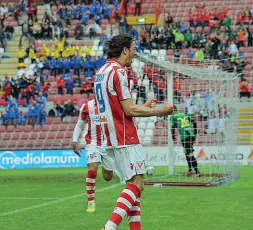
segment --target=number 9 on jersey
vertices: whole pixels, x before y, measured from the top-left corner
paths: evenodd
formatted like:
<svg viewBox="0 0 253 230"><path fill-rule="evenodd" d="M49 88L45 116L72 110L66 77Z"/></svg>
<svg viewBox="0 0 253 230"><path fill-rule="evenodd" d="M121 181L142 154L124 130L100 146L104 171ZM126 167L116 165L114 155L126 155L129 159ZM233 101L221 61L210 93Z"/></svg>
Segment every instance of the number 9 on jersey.
<svg viewBox="0 0 253 230"><path fill-rule="evenodd" d="M95 90L96 96L97 101L99 105L99 111L100 113L104 113L105 111L105 105L104 100L102 94L102 87L101 83L97 83L96 86Z"/></svg>

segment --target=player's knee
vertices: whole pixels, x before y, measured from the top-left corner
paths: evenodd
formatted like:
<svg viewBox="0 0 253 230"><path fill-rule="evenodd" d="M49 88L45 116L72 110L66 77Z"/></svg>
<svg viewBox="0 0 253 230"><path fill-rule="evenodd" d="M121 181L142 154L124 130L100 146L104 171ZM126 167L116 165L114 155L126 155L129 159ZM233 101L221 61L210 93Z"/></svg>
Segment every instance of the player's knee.
<svg viewBox="0 0 253 230"><path fill-rule="evenodd" d="M93 170L91 171L96 171L97 173L98 165L100 164L96 163L92 163L88 164L88 171Z"/></svg>
<svg viewBox="0 0 253 230"><path fill-rule="evenodd" d="M87 174L87 177L92 179L96 179L97 175L97 171L95 170L89 170Z"/></svg>
<svg viewBox="0 0 253 230"><path fill-rule="evenodd" d="M113 171L109 171L103 168L102 169L102 173L104 180L109 181L113 178Z"/></svg>
<svg viewBox="0 0 253 230"><path fill-rule="evenodd" d="M136 175L128 181L127 180L128 185L130 182L130 184L134 184L135 185L139 188L140 192L143 192L144 190L144 179L143 175Z"/></svg>

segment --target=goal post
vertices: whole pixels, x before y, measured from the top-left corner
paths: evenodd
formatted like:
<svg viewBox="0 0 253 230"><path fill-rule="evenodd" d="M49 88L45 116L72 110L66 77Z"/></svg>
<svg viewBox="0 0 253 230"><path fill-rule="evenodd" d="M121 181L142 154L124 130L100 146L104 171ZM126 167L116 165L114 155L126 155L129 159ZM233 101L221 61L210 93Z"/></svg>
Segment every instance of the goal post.
<svg viewBox="0 0 253 230"><path fill-rule="evenodd" d="M133 63L132 70L139 80L133 80L133 97L138 102L141 97L145 98L136 85L143 85L146 89L146 97L156 97L158 101L157 107L165 101L172 102L177 106L180 112L186 114L197 124L196 135L196 139L193 145L194 155L197 160L200 173L200 177L194 179L190 176L186 176L189 166L182 144L184 141L180 140L180 136L176 128L175 131L175 138L172 137L170 116L166 117L152 119L154 124L153 125L145 118L141 118L137 119L138 132L142 143L148 152L146 162L149 167L154 166L154 172L148 173L145 184L150 184L161 183L165 185L207 186L211 186L230 183L241 176L234 156L237 150L236 133L236 124L238 100L238 77L236 73L230 73L225 70L217 68L217 63L212 61L206 61L202 63L187 60L175 59L166 60L158 54L157 56L145 55L139 55Z"/></svg>

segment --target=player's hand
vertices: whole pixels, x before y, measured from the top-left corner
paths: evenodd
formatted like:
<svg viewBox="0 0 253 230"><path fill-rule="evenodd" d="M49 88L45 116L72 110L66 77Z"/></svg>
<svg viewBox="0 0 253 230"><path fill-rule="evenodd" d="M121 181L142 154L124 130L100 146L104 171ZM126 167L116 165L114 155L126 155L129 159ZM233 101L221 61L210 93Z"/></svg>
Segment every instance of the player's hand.
<svg viewBox="0 0 253 230"><path fill-rule="evenodd" d="M81 152L82 152L81 148L78 142L74 142L72 143L73 151L80 157L81 156Z"/></svg>
<svg viewBox="0 0 253 230"><path fill-rule="evenodd" d="M174 110L173 107L173 103L167 102L165 102L161 108L163 116L170 115L172 114Z"/></svg>
<svg viewBox="0 0 253 230"><path fill-rule="evenodd" d="M155 108L156 107L157 99L151 98L150 98L145 102L144 106L150 108Z"/></svg>

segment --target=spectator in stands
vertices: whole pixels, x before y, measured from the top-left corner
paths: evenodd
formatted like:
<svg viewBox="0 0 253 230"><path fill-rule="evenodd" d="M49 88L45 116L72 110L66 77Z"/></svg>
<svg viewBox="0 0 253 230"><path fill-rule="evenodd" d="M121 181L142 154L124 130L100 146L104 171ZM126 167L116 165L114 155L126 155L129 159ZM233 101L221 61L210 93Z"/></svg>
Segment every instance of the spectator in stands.
<svg viewBox="0 0 253 230"><path fill-rule="evenodd" d="M13 106L8 106L6 107L7 119L8 119L7 121L7 125L16 125L16 122L18 121L16 121L18 109L17 109L16 105L11 105Z"/></svg>
<svg viewBox="0 0 253 230"><path fill-rule="evenodd" d="M213 112L211 112L210 117L208 120L208 123L206 128L205 131L206 134L214 134L216 133L216 129L217 125L216 122L217 124L215 117L215 113Z"/></svg>
<svg viewBox="0 0 253 230"><path fill-rule="evenodd" d="M85 80L82 85L82 89L81 87L80 93L81 95L83 94L87 94L88 99L89 98L89 94L92 93L93 93L93 87L90 81Z"/></svg>
<svg viewBox="0 0 253 230"><path fill-rule="evenodd" d="M38 116L38 121L36 122L40 125L41 129L42 129L46 120L46 111L45 104L40 104Z"/></svg>
<svg viewBox="0 0 253 230"><path fill-rule="evenodd" d="M65 87L67 91L66 93L69 94L73 95L73 91L74 85L73 79L70 78L72 77L68 77L68 78L65 82Z"/></svg>
<svg viewBox="0 0 253 230"><path fill-rule="evenodd" d="M0 42L3 49L5 50L6 46L5 38L4 31L2 25L0 25Z"/></svg>
<svg viewBox="0 0 253 230"><path fill-rule="evenodd" d="M127 16L128 16L128 6L129 0L121 0L123 1L124 11L125 12L124 15Z"/></svg>
<svg viewBox="0 0 253 230"><path fill-rule="evenodd" d="M135 11L134 15L136 16L140 16L141 12L141 1L143 0L134 0L135 6Z"/></svg>
<svg viewBox="0 0 253 230"><path fill-rule="evenodd" d="M231 24L231 20L230 15L227 15L224 20L224 25L226 29L226 30L230 30Z"/></svg>
<svg viewBox="0 0 253 230"><path fill-rule="evenodd" d="M183 33L182 33L177 29L175 29L173 33L175 37L175 43L176 49L182 49L182 46L184 42L184 37Z"/></svg>
<svg viewBox="0 0 253 230"><path fill-rule="evenodd" d="M169 31L167 35L166 43L167 47L166 49L172 49L175 43L175 38L174 34Z"/></svg>
<svg viewBox="0 0 253 230"><path fill-rule="evenodd" d="M136 86L135 88L137 91L136 104L138 104L139 97L140 98L142 98L145 103L147 97L146 94L146 88L143 84L143 81L141 81L141 84Z"/></svg>
<svg viewBox="0 0 253 230"><path fill-rule="evenodd" d="M106 4L103 10L104 14L104 19L108 19L109 21L110 17L111 9L110 10L109 4Z"/></svg>
<svg viewBox="0 0 253 230"><path fill-rule="evenodd" d="M95 21L94 21L89 30L89 38L92 39L94 37L95 38L97 34L96 27L97 25Z"/></svg>
<svg viewBox="0 0 253 230"><path fill-rule="evenodd" d="M77 25L75 29L74 35L76 40L81 40L84 33L84 31L82 25L78 24Z"/></svg>
<svg viewBox="0 0 253 230"><path fill-rule="evenodd" d="M189 29L185 32L187 33L184 33L184 40L186 43L186 47L188 48L192 46L193 37L191 32Z"/></svg>
<svg viewBox="0 0 253 230"><path fill-rule="evenodd" d="M24 61L25 54L25 50L20 47L19 48L18 55L18 59L19 63L23 63Z"/></svg>
<svg viewBox="0 0 253 230"><path fill-rule="evenodd" d="M127 25L125 17L125 15L121 15L120 17L119 26L119 33L121 34L122 33L126 33L126 29Z"/></svg>
<svg viewBox="0 0 253 230"><path fill-rule="evenodd" d="M30 44L32 39L30 31L31 26L29 24L27 19L25 19L23 24L21 24L22 30L22 34L20 38L19 45L21 48L22 46L22 41L23 37L25 37L29 40L29 44Z"/></svg>
<svg viewBox="0 0 253 230"><path fill-rule="evenodd" d="M128 33L132 35L132 36L138 40L139 38L139 34L137 30L131 26L129 26L129 30Z"/></svg>
<svg viewBox="0 0 253 230"><path fill-rule="evenodd" d="M181 53L179 49L177 49L174 51L174 55L175 61L178 61L180 59L181 55Z"/></svg>
<svg viewBox="0 0 253 230"><path fill-rule="evenodd" d="M190 47L188 51L187 52L187 58L190 58L188 59L193 60L195 55L195 54L191 47Z"/></svg>
<svg viewBox="0 0 253 230"><path fill-rule="evenodd" d="M10 96L12 93L12 87L11 83L7 83L4 87L4 93L6 96Z"/></svg>
<svg viewBox="0 0 253 230"><path fill-rule="evenodd" d="M48 97L48 94L50 83L48 83L44 82L43 85L42 85L40 90L41 90L43 96L46 98Z"/></svg>
<svg viewBox="0 0 253 230"><path fill-rule="evenodd" d="M196 60L201 63L202 61L203 63L204 58L204 54L202 50L203 49L198 48L195 54L195 60Z"/></svg>
<svg viewBox="0 0 253 230"><path fill-rule="evenodd" d="M202 121L206 121L209 115L209 110L207 105L203 105L205 106L200 110L200 117Z"/></svg>
<svg viewBox="0 0 253 230"><path fill-rule="evenodd" d="M42 92L39 92L37 100L37 103L41 104L39 105L44 104L45 106L46 102L46 97L43 96Z"/></svg>
<svg viewBox="0 0 253 230"><path fill-rule="evenodd" d="M251 29L248 27L246 28L248 40L248 45L247 43L248 47L250 46L253 46L253 38Z"/></svg>
<svg viewBox="0 0 253 230"><path fill-rule="evenodd" d="M0 125L7 125L7 121L8 119L7 114L2 111L0 111Z"/></svg>
<svg viewBox="0 0 253 230"><path fill-rule="evenodd" d="M234 41L231 41L231 45L230 43L228 50L230 55L233 54L237 54L238 52L238 48L236 44L235 45Z"/></svg>
<svg viewBox="0 0 253 230"><path fill-rule="evenodd" d="M248 5L244 11L243 16L244 23L245 25L249 25L252 15L250 9L249 11Z"/></svg>
<svg viewBox="0 0 253 230"><path fill-rule="evenodd" d="M169 12L167 15L166 22L165 22L168 26L172 24L173 24L173 18L170 14Z"/></svg>
<svg viewBox="0 0 253 230"><path fill-rule="evenodd" d="M243 48L244 44L245 34L243 29L240 29L237 35L237 40L238 42L237 45L239 49L242 45Z"/></svg>
<svg viewBox="0 0 253 230"><path fill-rule="evenodd" d="M12 94L13 98L17 99L19 95L20 91L20 87L16 78L13 78L12 89Z"/></svg>
<svg viewBox="0 0 253 230"><path fill-rule="evenodd" d="M250 95L251 97L250 88L250 84L244 79L243 78L239 86L240 90L240 99L243 97L247 97L249 102L250 100Z"/></svg>
<svg viewBox="0 0 253 230"><path fill-rule="evenodd" d="M58 94L63 95L64 94L63 91L65 84L65 82L63 78L61 77L63 76L59 76L57 82Z"/></svg>
<svg viewBox="0 0 253 230"><path fill-rule="evenodd" d="M181 98L180 87L180 83L178 78L173 78L173 100L175 100L179 103L181 102Z"/></svg>
<svg viewBox="0 0 253 230"><path fill-rule="evenodd" d="M63 120L64 117L69 116L74 116L74 115L76 111L75 107L74 106L70 101L69 99L64 106L64 108L63 112L61 116L61 120Z"/></svg>
<svg viewBox="0 0 253 230"><path fill-rule="evenodd" d="M6 39L11 40L14 32L14 29L12 25L10 24L12 23L8 23L8 24L5 28L4 32L5 36Z"/></svg>
<svg viewBox="0 0 253 230"><path fill-rule="evenodd" d="M19 111L18 116L18 125L20 125L24 126L25 124L25 116L26 118L25 113L22 112L24 111Z"/></svg>

